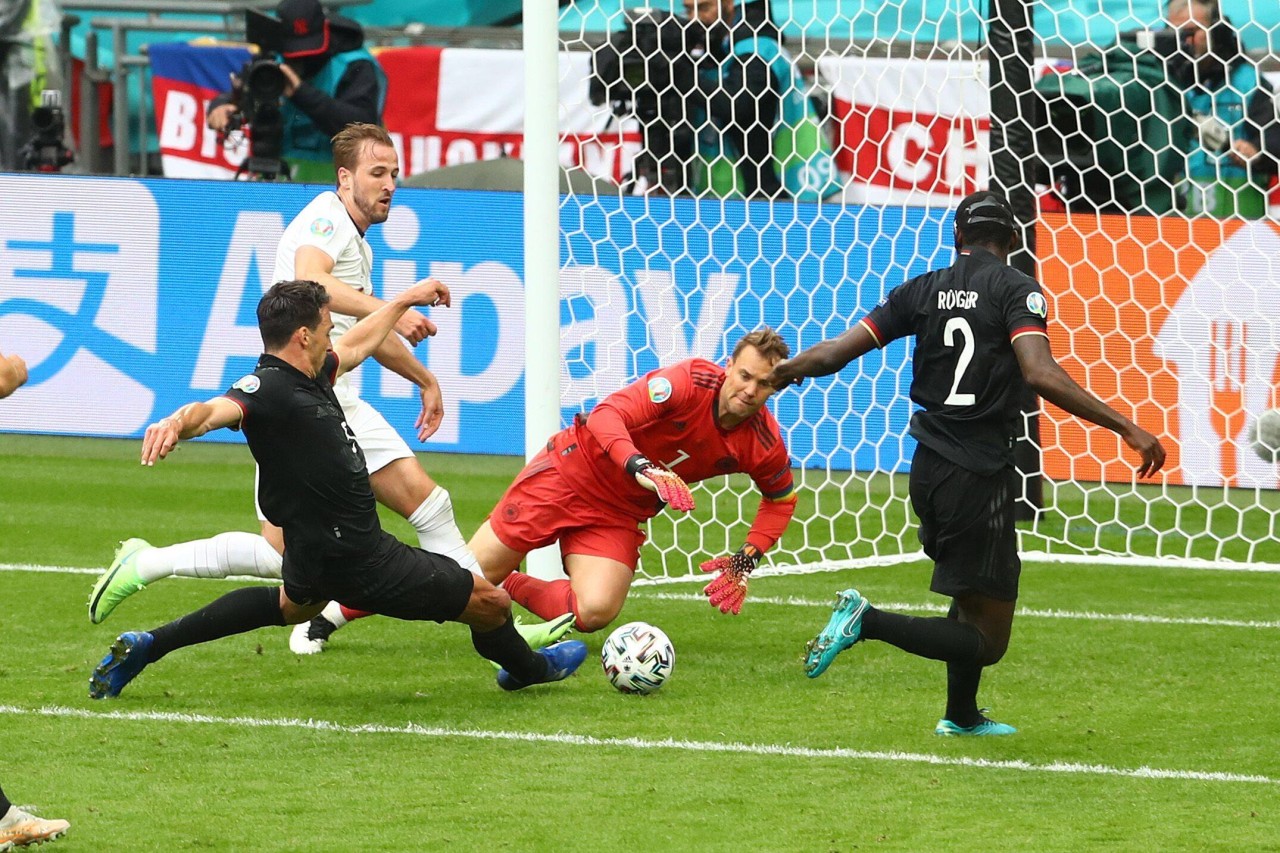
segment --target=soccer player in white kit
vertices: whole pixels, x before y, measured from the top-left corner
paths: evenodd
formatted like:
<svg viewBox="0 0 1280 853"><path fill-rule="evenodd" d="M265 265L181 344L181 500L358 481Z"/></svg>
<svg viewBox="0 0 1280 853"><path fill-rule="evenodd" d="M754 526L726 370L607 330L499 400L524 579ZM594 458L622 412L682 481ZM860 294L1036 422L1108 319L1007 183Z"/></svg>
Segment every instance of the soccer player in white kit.
<svg viewBox="0 0 1280 853"><path fill-rule="evenodd" d="M333 148L339 186L314 198L288 225L277 249L273 281L300 279L318 281L330 295L335 340L384 302L371 294L372 252L364 236L370 226L388 219L399 163L389 135L375 124L351 124L333 138ZM348 374L333 387L366 460L376 500L405 517L414 528L422 549L454 558L462 567L482 575L456 524L449 493L426 474L405 442L380 413L360 398ZM281 531L265 520L259 508L262 536L237 531L157 549L140 539L127 539L117 550L114 561L95 586L89 602L90 621L101 623L120 601L156 579L172 576L221 578L236 574L278 579L281 575L283 541ZM418 387L423 407L416 424L419 440L425 440L438 428L443 412L439 387L434 377L395 336L388 336L374 358ZM304 624L295 628L289 644L296 653L308 654L321 651L328 635L322 623ZM395 324L398 334L414 345L436 331L434 324L417 310L410 310ZM327 607L321 617L335 628L346 622L336 601Z"/></svg>

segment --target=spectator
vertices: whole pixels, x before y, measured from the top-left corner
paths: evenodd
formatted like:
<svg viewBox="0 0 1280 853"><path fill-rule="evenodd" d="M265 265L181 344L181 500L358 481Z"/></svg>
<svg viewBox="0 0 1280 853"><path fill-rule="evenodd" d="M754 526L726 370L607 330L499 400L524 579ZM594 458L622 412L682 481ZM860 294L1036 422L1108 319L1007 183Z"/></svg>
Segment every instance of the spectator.
<svg viewBox="0 0 1280 853"><path fill-rule="evenodd" d="M782 44L782 32L770 21L766 3L760 0L735 8L735 0L683 0L688 16L707 30L706 45L712 62L701 64L704 88L709 94L706 108L709 120L699 134L699 152L710 160L708 182L713 192L721 196L739 193L749 198L818 200L837 189L833 157L815 110L805 93L807 86Z"/></svg>
<svg viewBox="0 0 1280 853"><path fill-rule="evenodd" d="M285 81L283 113L283 157L295 182L336 183L330 139L350 123L381 124L387 88L386 76L370 52L363 47L363 31L358 23L337 15L327 17L318 0L281 0L275 11L285 30L280 50ZM229 91L210 102L207 118L209 128L225 133L229 121L238 110Z"/></svg>
<svg viewBox="0 0 1280 853"><path fill-rule="evenodd" d="M1187 104L1199 131L1189 143L1186 177L1182 189L1184 208L1189 215L1260 217L1267 215L1266 189L1280 166L1280 124L1277 120L1275 92L1241 49L1238 34L1230 21L1222 16L1218 0L1169 0L1165 18L1177 34L1181 52L1189 59L1176 74L1186 91Z"/></svg>

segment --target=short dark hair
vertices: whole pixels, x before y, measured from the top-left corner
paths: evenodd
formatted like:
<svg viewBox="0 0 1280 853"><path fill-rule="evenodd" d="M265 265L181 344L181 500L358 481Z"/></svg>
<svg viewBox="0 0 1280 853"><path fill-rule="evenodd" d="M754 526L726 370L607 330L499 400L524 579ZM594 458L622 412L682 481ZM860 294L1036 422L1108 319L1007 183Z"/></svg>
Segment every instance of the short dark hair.
<svg viewBox="0 0 1280 853"><path fill-rule="evenodd" d="M257 308L257 316L260 332L265 350L269 352L281 349L287 344L296 330L303 327L314 330L321 323L321 308L330 302L330 297L326 290L316 282L308 280L288 280L275 283L261 299Z"/></svg>
<svg viewBox="0 0 1280 853"><path fill-rule="evenodd" d="M748 346L755 348L760 354L773 363L787 359L790 355L789 345L772 327L764 326L746 335L736 343L730 358L736 358Z"/></svg>
<svg viewBox="0 0 1280 853"><path fill-rule="evenodd" d="M1010 205L1004 197L992 191L980 191L965 197L957 208L954 221L957 242L966 245L977 244L1006 245L1019 228Z"/></svg>

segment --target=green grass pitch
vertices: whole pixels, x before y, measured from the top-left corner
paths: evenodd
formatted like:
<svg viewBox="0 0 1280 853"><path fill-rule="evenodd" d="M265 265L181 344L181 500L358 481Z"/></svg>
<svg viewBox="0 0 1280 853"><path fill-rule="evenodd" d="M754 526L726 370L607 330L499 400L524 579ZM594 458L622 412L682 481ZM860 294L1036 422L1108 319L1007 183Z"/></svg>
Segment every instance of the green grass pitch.
<svg viewBox="0 0 1280 853"><path fill-rule="evenodd" d="M932 735L943 699L943 667L870 642L844 653L820 680L802 676L802 644L824 624L835 589L855 585L877 604L937 613L924 564L755 580L741 617L723 616L706 605L693 583L636 587L621 618L653 621L671 636L678 655L672 680L652 697L624 696L609 687L593 658L569 681L509 694L498 689L463 627L366 619L337 634L325 654L303 659L288 652L286 630L264 630L177 652L146 671L118 700L91 702L86 693L88 673L120 630L152 628L232 588L220 581L161 581L124 603L103 626L90 625L84 608L92 574L15 567L105 567L118 540L136 534L158 544L254 527L250 460L245 448L194 443L152 470L137 466L138 443L0 435L0 680L1 782L12 799L73 823L52 851L577 850L1134 850L1280 850L1280 717L1275 700L1280 641L1275 573L1164 568L1027 565L1011 652L985 676L981 696L994 717L1020 727L1015 737L953 741ZM518 460L431 455L423 463L452 493L464 533L474 530L518 466ZM387 528L407 539L409 527L392 517ZM603 637L585 637L594 655Z"/></svg>

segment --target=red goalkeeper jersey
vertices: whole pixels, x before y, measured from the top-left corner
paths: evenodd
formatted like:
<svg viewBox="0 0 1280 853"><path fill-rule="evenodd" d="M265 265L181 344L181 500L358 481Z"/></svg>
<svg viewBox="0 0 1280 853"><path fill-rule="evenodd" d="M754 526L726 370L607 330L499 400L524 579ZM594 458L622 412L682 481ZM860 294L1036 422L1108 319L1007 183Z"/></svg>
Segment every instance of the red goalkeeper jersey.
<svg viewBox="0 0 1280 853"><path fill-rule="evenodd" d="M789 457L775 418L766 407L735 428L726 431L717 423L718 397L725 378L724 369L704 359L693 358L653 372L603 399L584 421L580 416L571 427L553 436L546 450L568 483L583 496L643 521L654 516L665 505L624 470L628 459L638 453L680 475L688 483L737 472L747 472L764 496L747 541L763 552L780 537L794 511L794 486Z"/></svg>

